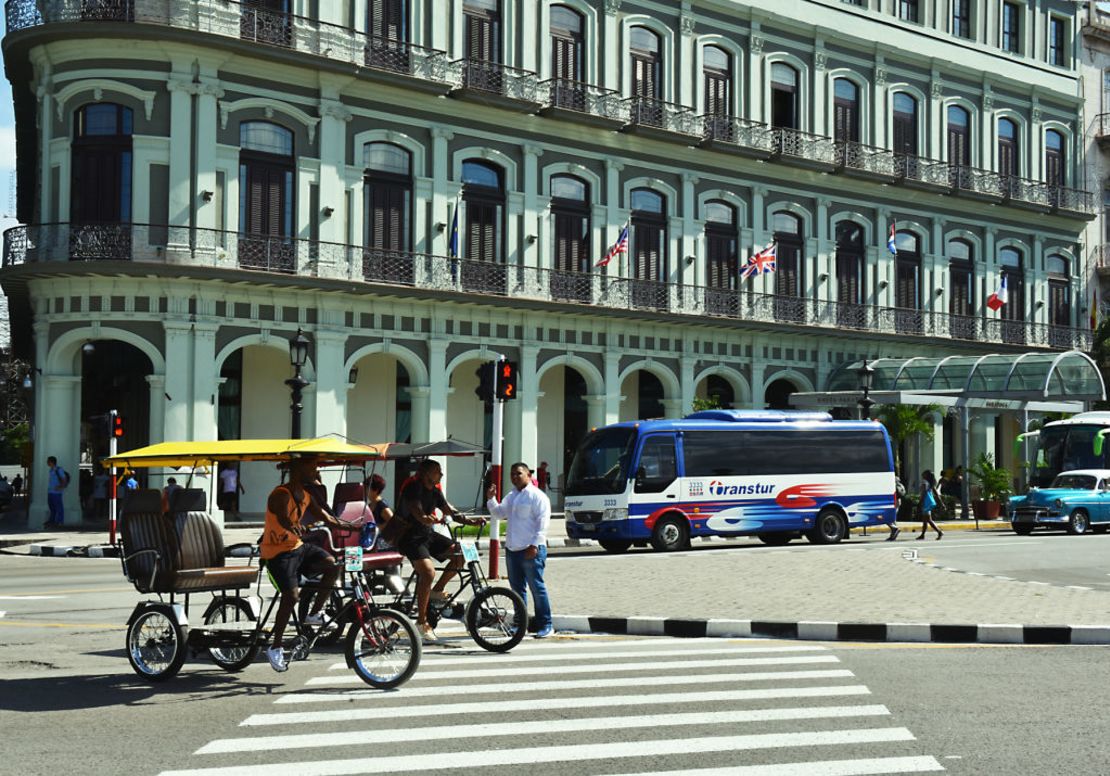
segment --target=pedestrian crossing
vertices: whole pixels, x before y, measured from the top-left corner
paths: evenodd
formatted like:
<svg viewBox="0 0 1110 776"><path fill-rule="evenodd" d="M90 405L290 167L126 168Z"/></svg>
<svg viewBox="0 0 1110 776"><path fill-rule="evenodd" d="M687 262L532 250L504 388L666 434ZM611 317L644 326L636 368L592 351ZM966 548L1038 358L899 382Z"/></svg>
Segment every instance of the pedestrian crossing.
<svg viewBox="0 0 1110 776"><path fill-rule="evenodd" d="M542 642L527 640L506 656L485 652L461 639L426 648L422 664L411 681L396 691L377 691L360 685L343 662L328 664L320 654L282 676L293 678L298 669L306 674L270 706L244 719L234 735L204 743L182 767L161 776L328 776L335 774L502 772L523 766L540 766L546 774L671 776L846 776L943 772L944 768L840 662L834 651L821 644L787 644L775 641L568 636Z"/></svg>

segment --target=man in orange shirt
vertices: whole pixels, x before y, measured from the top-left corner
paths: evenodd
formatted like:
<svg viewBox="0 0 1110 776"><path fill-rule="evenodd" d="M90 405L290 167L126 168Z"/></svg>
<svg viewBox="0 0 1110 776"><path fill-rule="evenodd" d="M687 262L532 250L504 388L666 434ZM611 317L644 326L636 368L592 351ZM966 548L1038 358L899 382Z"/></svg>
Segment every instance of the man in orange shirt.
<svg viewBox="0 0 1110 776"><path fill-rule="evenodd" d="M275 671L282 672L289 668L282 647L282 637L289 618L299 598L299 577L320 575L322 585L310 612L303 624L313 626L322 625L321 611L339 574L339 567L333 558L318 545L302 543L303 519L306 514L338 527L338 521L310 495L304 484L314 482L318 476L317 459L310 457L296 459L290 464L289 482L274 489L268 497L264 531L260 547L260 554L276 587L281 591L281 600L274 619L271 648L266 650L266 656Z"/></svg>

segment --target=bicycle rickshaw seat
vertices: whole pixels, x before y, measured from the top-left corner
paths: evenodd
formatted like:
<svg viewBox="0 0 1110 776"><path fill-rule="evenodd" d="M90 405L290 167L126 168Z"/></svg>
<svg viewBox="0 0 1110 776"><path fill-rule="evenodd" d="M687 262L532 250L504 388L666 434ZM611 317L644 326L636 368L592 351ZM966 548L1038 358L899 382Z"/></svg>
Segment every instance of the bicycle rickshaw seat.
<svg viewBox="0 0 1110 776"><path fill-rule="evenodd" d="M382 570L401 566L405 557L396 551L364 551L362 568L363 572ZM308 529L303 538L307 541L318 545L328 552L337 560L342 562L344 546L337 546L334 540L333 532L326 527L321 526Z"/></svg>

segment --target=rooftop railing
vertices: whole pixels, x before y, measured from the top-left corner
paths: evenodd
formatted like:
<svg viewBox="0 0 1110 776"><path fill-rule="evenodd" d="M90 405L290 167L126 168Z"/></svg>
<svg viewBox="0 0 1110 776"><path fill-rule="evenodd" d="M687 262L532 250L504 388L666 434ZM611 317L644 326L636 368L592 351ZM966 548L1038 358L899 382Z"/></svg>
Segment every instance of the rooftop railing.
<svg viewBox="0 0 1110 776"><path fill-rule="evenodd" d="M774 325L790 325L913 337L1015 344L1038 347L1089 350L1093 334L1087 329L922 310L893 308L739 290L614 276L600 273L579 273L410 252L382 250L338 243L173 226L132 224L56 224L12 227L4 233L3 268L33 263L120 261L188 266L271 273L311 279L324 278L434 291L580 305L584 310L617 309L683 317L700 316Z"/></svg>

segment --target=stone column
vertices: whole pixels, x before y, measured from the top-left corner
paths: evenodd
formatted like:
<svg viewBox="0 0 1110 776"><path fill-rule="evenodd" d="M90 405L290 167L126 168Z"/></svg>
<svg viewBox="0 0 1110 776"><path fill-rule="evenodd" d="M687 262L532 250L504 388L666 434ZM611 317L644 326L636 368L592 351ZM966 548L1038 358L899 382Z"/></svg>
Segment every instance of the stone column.
<svg viewBox="0 0 1110 776"><path fill-rule="evenodd" d="M323 242L343 244L346 240L345 226L347 219L345 190L346 166L346 125L354 116L339 100L337 90L332 88L323 89L325 94L334 95L320 100L319 108L321 119L319 132L320 144L319 201L320 212L310 215L319 222L319 239ZM324 276L335 276L339 272L344 278L348 274L346 266L335 266L337 258L321 251L319 273Z"/></svg>
<svg viewBox="0 0 1110 776"><path fill-rule="evenodd" d="M442 256L447 256L454 194L450 185L450 167L449 140L453 139L454 133L442 127L433 126L431 132L433 139L432 165L433 171L432 215L431 253ZM444 223L447 227L441 232L434 226L438 223Z"/></svg>
<svg viewBox="0 0 1110 776"><path fill-rule="evenodd" d="M38 117L39 121L39 201L38 212L40 220L44 222L61 222L67 220L59 213L53 212L51 145L53 134L55 103L53 96L54 90L52 75L53 67L43 56L32 53L32 58L40 71L40 79L35 92L40 101ZM59 199L58 206L62 207Z"/></svg>
<svg viewBox="0 0 1110 776"><path fill-rule="evenodd" d="M591 428L599 428L607 424L606 413L606 405L608 397L606 394L593 394L584 396L588 409L588 426Z"/></svg>
<svg viewBox="0 0 1110 776"><path fill-rule="evenodd" d="M875 57L874 76L872 90L872 113L874 122L871 145L882 148L887 148L887 127L889 112L887 105L886 94L887 72L884 59L880 54Z"/></svg>
<svg viewBox="0 0 1110 776"><path fill-rule="evenodd" d="M681 283L688 285L696 285L698 281L698 268L696 244L698 233L696 217L697 212L695 188L700 178L692 173L683 173L682 200L682 226L679 244L679 265L677 274ZM694 256L695 260L689 263L685 260L687 256Z"/></svg>
<svg viewBox="0 0 1110 776"><path fill-rule="evenodd" d="M434 441L429 435L429 414L431 390L429 386L409 387L409 394L411 401L411 438L416 441Z"/></svg>
<svg viewBox="0 0 1110 776"><path fill-rule="evenodd" d="M227 232L238 229L238 203L227 203L227 180L222 198L216 198L217 183L216 167L217 143L217 102L225 95L216 76L217 70L215 65L202 64L200 82L196 88L196 190L200 196L196 213L196 226L201 229L216 229L220 224ZM219 245L219 240L206 240L202 239L202 245ZM206 201L201 192L213 192L212 201ZM232 213L228 218L223 219L219 209Z"/></svg>
<svg viewBox="0 0 1110 776"><path fill-rule="evenodd" d="M944 125L944 118L942 102L943 92L943 86L938 72L933 70L930 88L930 97L927 108L928 131L926 135L926 145L923 155L933 159L947 159L945 142L942 132Z"/></svg>
<svg viewBox="0 0 1110 776"><path fill-rule="evenodd" d="M619 366L620 352L613 350L607 350L604 354L605 398L605 412L604 425L619 422L621 399L621 392L622 388L619 377Z"/></svg>
<svg viewBox="0 0 1110 776"><path fill-rule="evenodd" d="M602 20L602 38L600 50L604 52L604 66L599 74L605 81L600 84L604 87L624 94L621 76L620 55L628 46L622 47L620 39L620 27L617 16L622 0L604 0L604 16Z"/></svg>
<svg viewBox="0 0 1110 776"><path fill-rule="evenodd" d="M538 413L539 385L535 378L539 348L531 343L520 346L519 374L522 378L519 383L519 399L507 403L513 410L514 421L512 438L506 432L506 455L512 449L516 460L524 461L534 468L538 468ZM509 413L505 413L507 421ZM506 464L513 463L509 459Z"/></svg>
<svg viewBox="0 0 1110 776"><path fill-rule="evenodd" d="M156 427L152 417L150 426L152 438L156 428L160 439L179 440L190 439L191 424L190 420L193 402L191 377L192 351L192 334L190 325L182 322L165 321L163 325L165 342L164 350L166 362L165 391L170 397L164 408L161 428Z"/></svg>
<svg viewBox="0 0 1110 776"><path fill-rule="evenodd" d="M196 87L185 63L175 63L175 71L166 82L170 97L169 180L168 204L169 224L178 227L187 227L191 225L192 164L192 139L193 123L192 96L195 92ZM187 243L187 231L182 229L170 230L170 243Z"/></svg>
<svg viewBox="0 0 1110 776"><path fill-rule="evenodd" d="M305 426L305 436L322 436L330 434L347 435L347 411L348 375L344 369L346 336L342 331L327 329L317 329L313 334L315 345L316 388L315 395L315 429L312 435Z"/></svg>
<svg viewBox="0 0 1110 776"><path fill-rule="evenodd" d="M814 67L812 73L812 132L819 135L832 135L828 124L827 105L827 54L823 47L823 41L819 38L815 40Z"/></svg>
<svg viewBox="0 0 1110 776"><path fill-rule="evenodd" d="M149 420L148 443L152 445L165 441L164 433L165 417L167 405L166 379L164 375L152 374L145 377L149 391Z"/></svg>
<svg viewBox="0 0 1110 776"><path fill-rule="evenodd" d="M47 500L48 475L47 458L53 455L61 467L71 475L71 485L64 492L64 525L77 526L82 520L78 485L79 479L81 377L77 375L58 375L48 374L39 376L36 382L36 396L35 415L37 426L33 481L32 512L28 519L28 525L39 529L49 516Z"/></svg>
<svg viewBox="0 0 1110 776"><path fill-rule="evenodd" d="M817 203L816 226L816 252L815 263L816 277L815 281L816 291L815 296L819 301L830 302L836 302L835 243L830 237L829 212L831 201L826 198L818 198Z"/></svg>
<svg viewBox="0 0 1110 776"><path fill-rule="evenodd" d="M527 267L539 267L541 254L539 237L540 231L538 200L539 182L538 160L543 154L543 150L540 146L526 143L523 147L524 157L523 173L524 177L524 241L522 248L523 265ZM530 50L526 45L523 50ZM524 6L532 6L528 2Z"/></svg>
<svg viewBox="0 0 1110 776"><path fill-rule="evenodd" d="M891 307L890 301L893 295L893 281L896 256L891 255L887 246L887 241L889 237L890 211L885 208L878 208L877 213L877 227L875 231L874 259L876 271L875 286L873 294L873 305ZM870 264L870 255L868 259Z"/></svg>
<svg viewBox="0 0 1110 776"><path fill-rule="evenodd" d="M428 413L428 439L434 441L445 439L447 434L447 423L446 419L449 377L446 370L446 353L448 340L433 336L429 341L429 361L430 391Z"/></svg>
<svg viewBox="0 0 1110 776"><path fill-rule="evenodd" d="M189 438L193 440L215 440L217 436L216 403L219 373L216 363L215 338L217 326L194 324L192 335L193 362L192 367L192 404L193 408L192 427Z"/></svg>
<svg viewBox="0 0 1110 776"><path fill-rule="evenodd" d="M760 33L760 27L759 22L753 21L751 25L751 31L748 49L748 63L746 83L748 87L748 93L743 101L744 107L744 117L752 120L763 121L765 117L763 101L764 84L763 51L765 40ZM753 213L755 208L753 203Z"/></svg>
<svg viewBox="0 0 1110 776"><path fill-rule="evenodd" d="M675 51L679 76L676 93L673 99L675 103L693 106L701 112L699 102L699 95L697 75L695 67L696 59L696 23L694 17L688 14L689 9L688 4L684 4L680 18L680 34Z"/></svg>
<svg viewBox="0 0 1110 776"><path fill-rule="evenodd" d="M684 355L680 360L680 375L681 393L680 406L676 418L693 411L693 403L696 393L695 374L696 360L692 356Z"/></svg>

